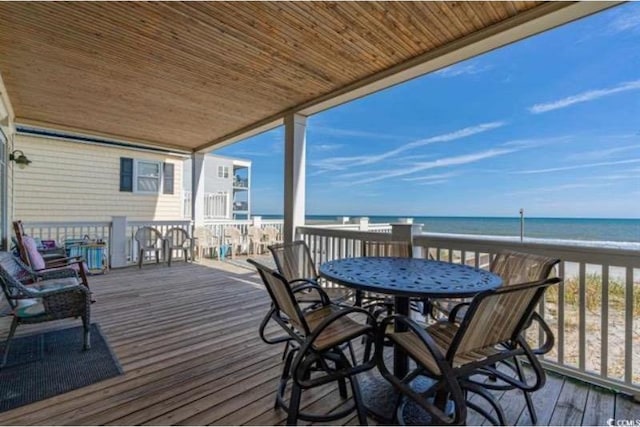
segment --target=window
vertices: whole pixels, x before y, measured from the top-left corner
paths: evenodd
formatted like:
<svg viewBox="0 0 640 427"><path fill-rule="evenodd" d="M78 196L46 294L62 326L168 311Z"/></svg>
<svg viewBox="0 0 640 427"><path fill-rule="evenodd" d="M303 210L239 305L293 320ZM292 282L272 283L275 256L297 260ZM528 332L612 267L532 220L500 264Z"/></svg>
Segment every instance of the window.
<svg viewBox="0 0 640 427"><path fill-rule="evenodd" d="M120 158L120 191L153 194L174 194L175 165L171 163L164 163L157 161L142 160L127 158Z"/></svg>
<svg viewBox="0 0 640 427"><path fill-rule="evenodd" d="M135 192L142 193L152 193L156 194L160 192L161 178L160 172L161 168L161 163L159 162L136 160L134 164L134 176Z"/></svg>
<svg viewBox="0 0 640 427"><path fill-rule="evenodd" d="M218 166L218 177L221 178L229 178L229 167L227 166Z"/></svg>

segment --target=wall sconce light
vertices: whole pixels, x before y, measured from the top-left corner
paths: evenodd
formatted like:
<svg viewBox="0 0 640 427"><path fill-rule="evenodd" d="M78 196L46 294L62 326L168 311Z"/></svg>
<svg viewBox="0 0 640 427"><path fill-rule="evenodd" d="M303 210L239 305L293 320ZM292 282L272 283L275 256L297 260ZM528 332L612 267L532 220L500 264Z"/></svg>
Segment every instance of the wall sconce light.
<svg viewBox="0 0 640 427"><path fill-rule="evenodd" d="M32 162L32 161L27 158L23 151L19 150L15 150L10 154L9 159L10 161L14 161L18 166L21 169L23 169Z"/></svg>

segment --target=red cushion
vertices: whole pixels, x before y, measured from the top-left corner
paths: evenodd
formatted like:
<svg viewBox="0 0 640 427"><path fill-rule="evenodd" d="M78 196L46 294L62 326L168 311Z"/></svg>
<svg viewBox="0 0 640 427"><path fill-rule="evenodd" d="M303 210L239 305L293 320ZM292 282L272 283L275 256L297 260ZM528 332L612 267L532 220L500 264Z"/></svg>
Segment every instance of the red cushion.
<svg viewBox="0 0 640 427"><path fill-rule="evenodd" d="M44 269L46 265L44 259L37 249L37 245L35 241L32 237L28 236L23 236L23 244L30 262L31 266L34 270L39 270Z"/></svg>

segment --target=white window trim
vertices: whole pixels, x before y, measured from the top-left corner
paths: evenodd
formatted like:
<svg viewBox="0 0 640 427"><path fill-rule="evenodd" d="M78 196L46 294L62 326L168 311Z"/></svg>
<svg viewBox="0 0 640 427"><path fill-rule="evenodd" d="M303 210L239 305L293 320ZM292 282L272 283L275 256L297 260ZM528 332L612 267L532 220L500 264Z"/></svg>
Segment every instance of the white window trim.
<svg viewBox="0 0 640 427"><path fill-rule="evenodd" d="M138 159L134 159L133 170L133 192L140 194L159 195L163 194L163 169L161 161ZM156 164L158 167L158 191L145 191L138 188L138 168L139 163L145 163Z"/></svg>

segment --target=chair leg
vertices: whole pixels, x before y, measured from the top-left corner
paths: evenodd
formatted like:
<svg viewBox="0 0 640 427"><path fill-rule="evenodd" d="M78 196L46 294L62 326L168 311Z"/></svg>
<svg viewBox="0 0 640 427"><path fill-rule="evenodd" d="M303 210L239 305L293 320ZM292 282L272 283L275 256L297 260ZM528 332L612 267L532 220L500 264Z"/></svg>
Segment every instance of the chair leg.
<svg viewBox="0 0 640 427"><path fill-rule="evenodd" d="M363 402L361 392L359 386L358 381L355 375L351 375L349 379L351 385L353 397L359 421L359 425L366 426L367 422L366 410Z"/></svg>
<svg viewBox="0 0 640 427"><path fill-rule="evenodd" d="M292 385L291 398L289 407L289 411L287 419L287 425L296 425L298 416L301 397L301 388L294 381Z"/></svg>
<svg viewBox="0 0 640 427"><path fill-rule="evenodd" d="M172 256L173 250L169 248L168 251L167 256L168 260L168 264L169 268L171 266Z"/></svg>
<svg viewBox="0 0 640 427"><path fill-rule="evenodd" d="M366 336L364 337L365 341L365 346L363 359L366 363L370 358L372 346L372 338Z"/></svg>
<svg viewBox="0 0 640 427"><path fill-rule="evenodd" d="M143 267L142 266L144 255L144 251L142 248L139 252L139 256L138 263L139 268Z"/></svg>
<svg viewBox="0 0 640 427"><path fill-rule="evenodd" d="M83 350L88 350L91 348L90 339L90 321L89 319L86 315L82 317L84 333L84 339Z"/></svg>
<svg viewBox="0 0 640 427"><path fill-rule="evenodd" d="M159 264L160 262L159 250L156 250L155 252L156 260L156 264Z"/></svg>
<svg viewBox="0 0 640 427"><path fill-rule="evenodd" d="M1 369L6 365L8 357L10 346L11 341L17 327L18 323L18 318L14 316L13 318L8 337L5 343L5 348L2 363L0 366L0 370Z"/></svg>
<svg viewBox="0 0 640 427"><path fill-rule="evenodd" d="M346 382L345 378L340 378L338 381L338 385L340 397L344 399L348 398L347 397L347 393Z"/></svg>
<svg viewBox="0 0 640 427"><path fill-rule="evenodd" d="M537 425L537 414L534 406L532 400L530 393L522 389L525 399L526 403L530 416L531 421L533 425ZM515 363L516 371L518 375L520 381L524 383L526 380L521 364L517 357L515 357Z"/></svg>

